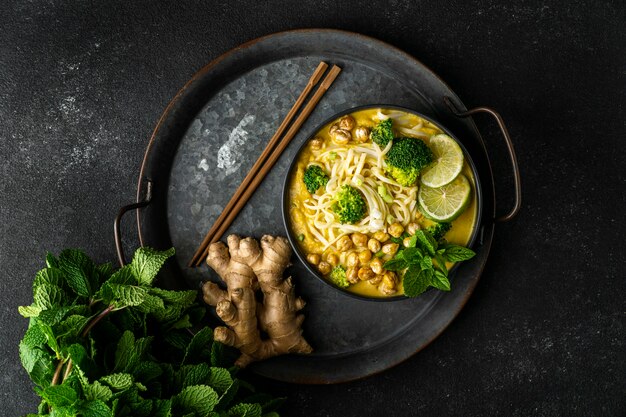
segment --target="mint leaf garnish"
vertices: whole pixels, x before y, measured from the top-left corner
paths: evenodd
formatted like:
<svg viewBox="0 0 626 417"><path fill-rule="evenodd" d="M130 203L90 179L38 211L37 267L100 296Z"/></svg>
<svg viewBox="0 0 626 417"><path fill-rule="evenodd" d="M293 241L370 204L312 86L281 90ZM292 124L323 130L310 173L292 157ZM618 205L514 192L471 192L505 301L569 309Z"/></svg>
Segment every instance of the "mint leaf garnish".
<svg viewBox="0 0 626 417"><path fill-rule="evenodd" d="M195 385L184 388L180 393L173 397L173 407L179 411L179 413L195 413L199 415L206 415L212 411L217 403L219 397L216 391L208 385Z"/></svg>
<svg viewBox="0 0 626 417"><path fill-rule="evenodd" d="M229 410L255 415L262 403L238 396L240 386L252 387L234 377L234 350L213 341L213 331L202 323L206 308L197 302L198 291L174 291L154 287L156 274L174 249L163 252L145 248L138 251L131 264L117 270L109 263L97 265L80 250L65 250L58 256L46 255L46 266L36 274L33 283L33 301L31 305L19 307L19 313L31 320L19 347L20 362L36 385L36 391L42 398L37 415L56 417L111 417L119 415L168 417L177 416L227 416Z"/></svg>
<svg viewBox="0 0 626 417"><path fill-rule="evenodd" d="M150 285L158 272L167 259L174 254L174 249L172 248L166 251L158 251L145 247L137 250L131 264L131 267L140 284L146 285Z"/></svg>
<svg viewBox="0 0 626 417"><path fill-rule="evenodd" d="M453 245L447 245L443 254L444 258L451 262L458 262L470 259L475 256L475 252L470 249L461 246Z"/></svg>

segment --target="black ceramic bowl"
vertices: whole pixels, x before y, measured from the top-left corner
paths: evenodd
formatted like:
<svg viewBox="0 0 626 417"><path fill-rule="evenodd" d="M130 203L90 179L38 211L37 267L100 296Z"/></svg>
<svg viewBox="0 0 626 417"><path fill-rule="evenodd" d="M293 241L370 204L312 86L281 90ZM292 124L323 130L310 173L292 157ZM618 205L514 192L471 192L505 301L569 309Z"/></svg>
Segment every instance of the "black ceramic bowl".
<svg viewBox="0 0 626 417"><path fill-rule="evenodd" d="M474 177L474 185L473 190L477 205L476 214L474 225L468 245L471 249L476 241L482 216L482 190L478 173L471 157L463 143L451 132L435 120L409 108L393 105L366 105L348 109L333 115L320 124L300 147L291 162L283 184L282 197L282 216L289 241L300 262L305 266L308 272L325 284L344 294L358 299L372 301L394 301L408 299L404 295L385 297L368 297L360 295L339 287L326 280L306 259L306 255L300 248L292 230L289 212L289 184L295 169L297 161L310 140L314 138L322 128L331 122L345 115L358 111L371 109L396 110L416 115L423 119L428 121L436 126L443 132L454 139L460 146ZM458 263L449 271L449 277L452 286Z"/></svg>

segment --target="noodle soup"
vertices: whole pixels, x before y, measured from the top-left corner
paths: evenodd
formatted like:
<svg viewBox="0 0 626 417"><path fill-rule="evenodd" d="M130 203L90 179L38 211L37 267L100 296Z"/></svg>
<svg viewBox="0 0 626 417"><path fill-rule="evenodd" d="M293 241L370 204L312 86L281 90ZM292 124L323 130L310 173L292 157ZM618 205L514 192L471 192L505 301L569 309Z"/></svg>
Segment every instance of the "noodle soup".
<svg viewBox="0 0 626 417"><path fill-rule="evenodd" d="M371 108L357 111L337 119L324 126L301 150L293 166L287 184L288 226L296 244L310 265L329 282L337 284L332 275L338 266L346 271L349 285L339 285L349 292L369 298L393 297L403 294L402 276L380 268L406 243L405 239L417 230L431 228L437 223L423 214L417 199L420 183L419 179L412 185L402 185L390 173L387 157L392 145L380 146L371 139L372 131L382 120L392 120L394 137L415 138L428 145L432 136L444 133L441 128L417 115L393 109ZM449 222L451 227L444 235L448 243L465 246L469 243L477 217L477 204L475 196L475 180L472 170L465 157L461 173L468 180L472 190L470 198L462 213ZM347 189L358 191L364 205L348 202L342 207L337 197ZM325 173L326 178L315 183L314 173L307 170ZM345 221L343 215L355 217Z"/></svg>

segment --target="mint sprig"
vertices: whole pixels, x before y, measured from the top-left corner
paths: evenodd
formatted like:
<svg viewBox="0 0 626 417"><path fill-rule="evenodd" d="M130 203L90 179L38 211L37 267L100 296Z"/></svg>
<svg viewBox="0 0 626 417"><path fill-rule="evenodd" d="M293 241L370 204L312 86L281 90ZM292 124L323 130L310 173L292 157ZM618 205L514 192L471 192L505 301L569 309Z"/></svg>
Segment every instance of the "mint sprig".
<svg viewBox="0 0 626 417"><path fill-rule="evenodd" d="M154 416L170 417L221 416L274 416L278 401L272 398L254 401L250 385L235 377L237 368L231 367L237 353L213 340L212 329L201 324L206 309L196 303L197 291L171 291L152 286L158 272L175 250L160 251L142 247L135 254L132 263L116 270L109 264L97 265L79 249L64 250L58 257L46 255L46 267L37 273L33 282L33 304L19 308L20 314L29 319L29 326L19 346L20 360L35 385L35 390L41 398L37 416L78 416L93 417Z"/></svg>
<svg viewBox="0 0 626 417"><path fill-rule="evenodd" d="M407 247L397 252L393 259L387 261L382 267L387 270L399 272L404 271L403 280L404 294L409 297L415 297L426 291L430 286L443 291L450 291L450 286L446 261L455 263L469 259L475 256L475 252L468 248L449 244L444 241L436 239L429 230L417 230L414 235L410 236Z"/></svg>

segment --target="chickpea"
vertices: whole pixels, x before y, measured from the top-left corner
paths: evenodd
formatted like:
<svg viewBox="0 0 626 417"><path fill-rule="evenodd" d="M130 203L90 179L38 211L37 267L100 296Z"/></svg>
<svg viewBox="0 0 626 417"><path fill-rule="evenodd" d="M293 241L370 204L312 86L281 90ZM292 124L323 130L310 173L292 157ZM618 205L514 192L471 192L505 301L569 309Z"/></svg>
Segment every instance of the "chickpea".
<svg viewBox="0 0 626 417"><path fill-rule="evenodd" d="M312 150L317 150L321 149L324 141L323 139L319 137L316 137L310 141L310 146Z"/></svg>
<svg viewBox="0 0 626 417"><path fill-rule="evenodd" d="M396 278L395 273L390 271L386 271L382 277L382 281L377 289L383 293L387 295L393 294L397 291L396 288Z"/></svg>
<svg viewBox="0 0 626 417"><path fill-rule="evenodd" d="M382 243L386 242L390 237L386 232L382 231L377 231L379 232L375 232L372 237Z"/></svg>
<svg viewBox="0 0 626 417"><path fill-rule="evenodd" d="M414 235L417 230L420 230L420 226L418 223L412 222L407 225L407 231L410 235Z"/></svg>
<svg viewBox="0 0 626 417"><path fill-rule="evenodd" d="M333 142L334 142L339 145L345 145L351 140L352 136L350 132L346 130L342 129L336 129L331 135Z"/></svg>
<svg viewBox="0 0 626 417"><path fill-rule="evenodd" d="M339 129L339 127L338 123L334 123L334 124L330 126L329 131L330 136L333 136L334 132Z"/></svg>
<svg viewBox="0 0 626 417"><path fill-rule="evenodd" d="M383 277L383 275L382 274L378 274L373 278L367 281L372 285L378 285L381 281Z"/></svg>
<svg viewBox="0 0 626 417"><path fill-rule="evenodd" d="M407 237L403 239L403 246L405 247L409 247L410 245L411 238L409 237Z"/></svg>
<svg viewBox="0 0 626 417"><path fill-rule="evenodd" d="M389 244L385 244L382 248L383 253L387 254L388 255L395 255L399 248L399 244L395 243L387 243Z"/></svg>
<svg viewBox="0 0 626 417"><path fill-rule="evenodd" d="M377 240L373 238L368 240L368 249L374 254L381 250L381 243Z"/></svg>
<svg viewBox="0 0 626 417"><path fill-rule="evenodd" d="M318 254L312 253L307 255L307 260L310 264L317 265L319 264L321 260L321 256Z"/></svg>
<svg viewBox="0 0 626 417"><path fill-rule="evenodd" d="M390 235L394 237L400 237L404 231L404 227L398 222L395 222L389 226L387 230Z"/></svg>
<svg viewBox="0 0 626 417"><path fill-rule="evenodd" d="M372 270L377 274L381 274L383 271L383 262L380 258L376 258L372 260L369 265Z"/></svg>
<svg viewBox="0 0 626 417"><path fill-rule="evenodd" d="M416 221L417 220L421 220L424 217L422 213L418 210L415 216Z"/></svg>
<svg viewBox="0 0 626 417"><path fill-rule="evenodd" d="M365 247L367 244L367 239L368 241L367 235L357 232L352 234L351 239L355 246L360 247Z"/></svg>
<svg viewBox="0 0 626 417"><path fill-rule="evenodd" d="M358 272L356 267L352 267L347 269L346 274L347 281L353 284L357 283L359 281Z"/></svg>
<svg viewBox="0 0 626 417"><path fill-rule="evenodd" d="M357 267L359 264L359 257L357 253L356 252L352 252L347 256L346 263L348 267Z"/></svg>
<svg viewBox="0 0 626 417"><path fill-rule="evenodd" d="M336 254L332 253L328 255L326 260L330 265L334 267L338 265L339 263L339 258Z"/></svg>
<svg viewBox="0 0 626 417"><path fill-rule="evenodd" d="M326 275L330 273L332 268L330 264L324 261L321 261L317 266L317 267L319 271L322 275Z"/></svg>
<svg viewBox="0 0 626 417"><path fill-rule="evenodd" d="M358 272L358 278L363 281L371 279L375 277L376 275L372 270L371 268L366 266L367 267L361 267Z"/></svg>
<svg viewBox="0 0 626 417"><path fill-rule="evenodd" d="M361 126L360 126L355 129L354 134L354 139L358 142L362 143L366 142L369 138L370 131L367 127Z"/></svg>
<svg viewBox="0 0 626 417"><path fill-rule="evenodd" d="M366 263L370 261L372 257L372 253L370 250L366 249L363 249L358 255L360 263L366 264Z"/></svg>
<svg viewBox="0 0 626 417"><path fill-rule="evenodd" d="M336 246L337 244L337 249L342 252L348 251L348 250L352 248L353 244L352 241L348 235L345 235L338 240Z"/></svg>
<svg viewBox="0 0 626 417"><path fill-rule="evenodd" d="M339 122L339 127L348 131L351 131L356 126L356 122L354 118L349 115L345 115L347 116L342 117Z"/></svg>

